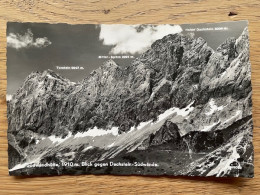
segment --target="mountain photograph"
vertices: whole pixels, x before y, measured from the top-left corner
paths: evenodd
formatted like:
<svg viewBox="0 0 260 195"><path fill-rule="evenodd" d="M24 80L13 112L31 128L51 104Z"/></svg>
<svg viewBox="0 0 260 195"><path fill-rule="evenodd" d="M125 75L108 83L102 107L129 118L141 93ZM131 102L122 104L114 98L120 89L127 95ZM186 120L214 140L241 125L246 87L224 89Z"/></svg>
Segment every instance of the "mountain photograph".
<svg viewBox="0 0 260 195"><path fill-rule="evenodd" d="M9 173L13 175L111 174L116 175L149 175L239 177L254 177L254 153L252 140L253 132L252 107L251 66L249 58L249 34L246 21L219 23L174 25L80 25L29 23L7 23L7 76L8 80L7 97Z"/></svg>

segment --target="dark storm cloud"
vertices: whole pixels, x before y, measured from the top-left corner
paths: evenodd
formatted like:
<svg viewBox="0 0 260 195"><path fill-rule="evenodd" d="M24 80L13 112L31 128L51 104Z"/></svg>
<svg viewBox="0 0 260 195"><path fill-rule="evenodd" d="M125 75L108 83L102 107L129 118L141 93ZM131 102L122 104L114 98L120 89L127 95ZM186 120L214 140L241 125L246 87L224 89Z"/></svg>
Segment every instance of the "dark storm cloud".
<svg viewBox="0 0 260 195"><path fill-rule="evenodd" d="M7 24L7 36L11 34L17 35L12 37L22 41L21 37L26 35L26 33L31 32L32 40L29 47L21 47L18 49L9 45L7 48L7 63L8 83L7 94L13 94L17 90L27 76L33 71L42 71L48 69L54 70L56 72L73 81L79 81L88 76L90 72L99 67L106 59L99 59L98 56L104 56L109 55L110 52L115 45L104 45L102 40L100 40L100 26L92 24L84 25L53 24L39 23L20 23L12 22ZM229 27L229 31L211 31L195 32L195 37L201 37L207 41L209 46L215 49L228 37L238 37L247 25L247 21L239 22L212 24L197 24L191 25L187 24L181 25L182 29L194 27L197 28L220 25ZM56 69L56 66L80 66L84 67L84 70L60 70ZM37 38L46 38L39 42L50 41L47 47L31 47L37 43ZM131 63L131 59L117 59L115 60L119 65L124 66ZM183 30L182 34L189 33L184 31Z"/></svg>

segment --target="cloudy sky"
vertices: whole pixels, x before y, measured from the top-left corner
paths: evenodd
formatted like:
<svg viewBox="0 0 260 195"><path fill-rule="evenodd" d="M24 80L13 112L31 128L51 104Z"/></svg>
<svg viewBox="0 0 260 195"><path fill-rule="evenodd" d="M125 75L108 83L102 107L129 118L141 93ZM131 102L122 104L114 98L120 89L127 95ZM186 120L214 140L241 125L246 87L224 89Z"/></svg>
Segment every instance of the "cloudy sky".
<svg viewBox="0 0 260 195"><path fill-rule="evenodd" d="M244 21L242 22L237 22L213 24L197 24L191 25L187 24L181 25L124 25L120 24L110 25L96 25L92 24L82 25L55 24L37 23L20 23L12 22L7 24L7 75L8 82L7 93L12 95L16 91L26 77L33 71L42 71L47 69L51 69L57 72L73 81L78 81L83 79L92 71L100 66L106 60L98 56L132 56L136 57L149 48L154 41L161 38L166 35L176 33L188 33L187 29L195 28L228 27L227 31L194 31L195 37L203 37L213 49L214 49L228 37L238 37L246 26L248 22ZM84 67L84 70L58 70L55 66L77 66ZM131 63L131 59L114 59L120 66L125 66Z"/></svg>

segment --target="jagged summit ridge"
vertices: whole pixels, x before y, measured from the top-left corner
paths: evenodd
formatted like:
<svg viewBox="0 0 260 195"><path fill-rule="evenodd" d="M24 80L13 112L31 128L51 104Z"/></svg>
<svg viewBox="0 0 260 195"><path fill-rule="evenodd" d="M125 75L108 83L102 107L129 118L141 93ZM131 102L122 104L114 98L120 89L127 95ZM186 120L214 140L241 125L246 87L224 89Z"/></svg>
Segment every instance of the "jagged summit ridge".
<svg viewBox="0 0 260 195"><path fill-rule="evenodd" d="M33 73L29 75L18 94L24 94L24 91L28 91L33 94L37 93L37 98L46 100L48 102L54 102L61 105L57 108L52 108L57 115L53 121L57 122L48 122L49 129L45 131L60 133L66 129L73 131L85 131L96 126L104 128L108 128L114 126L118 126L121 131L127 131L133 126L138 125L141 121L155 120L159 114L172 107L184 107L194 100L198 104L205 104L209 99L215 95L216 91L222 82L214 83L214 78L218 78L230 65L238 55L235 45L244 40L246 31L244 31L241 38L236 40L232 38L227 40L215 51L209 47L204 39L200 38L194 38L180 34L168 35L161 39L154 42L150 49L134 60L130 65L123 69L112 60L105 61L99 68L95 70L85 79L76 85L50 70L45 71L42 73ZM39 88L44 92L38 94ZM41 84L45 86L45 90L41 88ZM44 111L35 115L43 115ZM217 95L221 97L222 92ZM228 95L225 92L223 96ZM38 120L38 118L29 120ZM64 118L70 118L66 121ZM23 109L28 110L25 106ZM16 98L18 102L20 98Z"/></svg>

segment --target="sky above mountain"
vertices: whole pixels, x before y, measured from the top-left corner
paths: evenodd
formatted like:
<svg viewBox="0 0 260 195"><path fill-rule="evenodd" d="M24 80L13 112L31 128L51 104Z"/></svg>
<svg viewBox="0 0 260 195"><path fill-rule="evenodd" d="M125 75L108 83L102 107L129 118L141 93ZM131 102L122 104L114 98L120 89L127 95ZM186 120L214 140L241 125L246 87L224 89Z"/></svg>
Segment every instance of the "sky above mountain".
<svg viewBox="0 0 260 195"><path fill-rule="evenodd" d="M233 37L237 38L242 32L247 25L247 21L241 21L239 22L216 23L200 24L166 25L107 25L84 24L78 25L58 24L36 23L20 23L12 22L7 24L7 67L8 81L7 94L13 94L19 87L27 76L33 71L41 71L50 69L73 81L79 81L88 76L90 72L99 67L103 62L107 60L104 56L119 56L121 59L117 58L113 60L119 65L124 66L130 64L133 58L138 56L147 49L155 40L159 39L168 34L181 33L183 34L192 33L194 37L201 37L206 40L209 46L215 49L224 41L229 37ZM85 69L69 70L65 70L57 69L57 66L62 67L67 67L76 66L82 67ZM219 28L225 28L225 30L211 30L216 27ZM121 58L124 56L129 56L129 58Z"/></svg>

